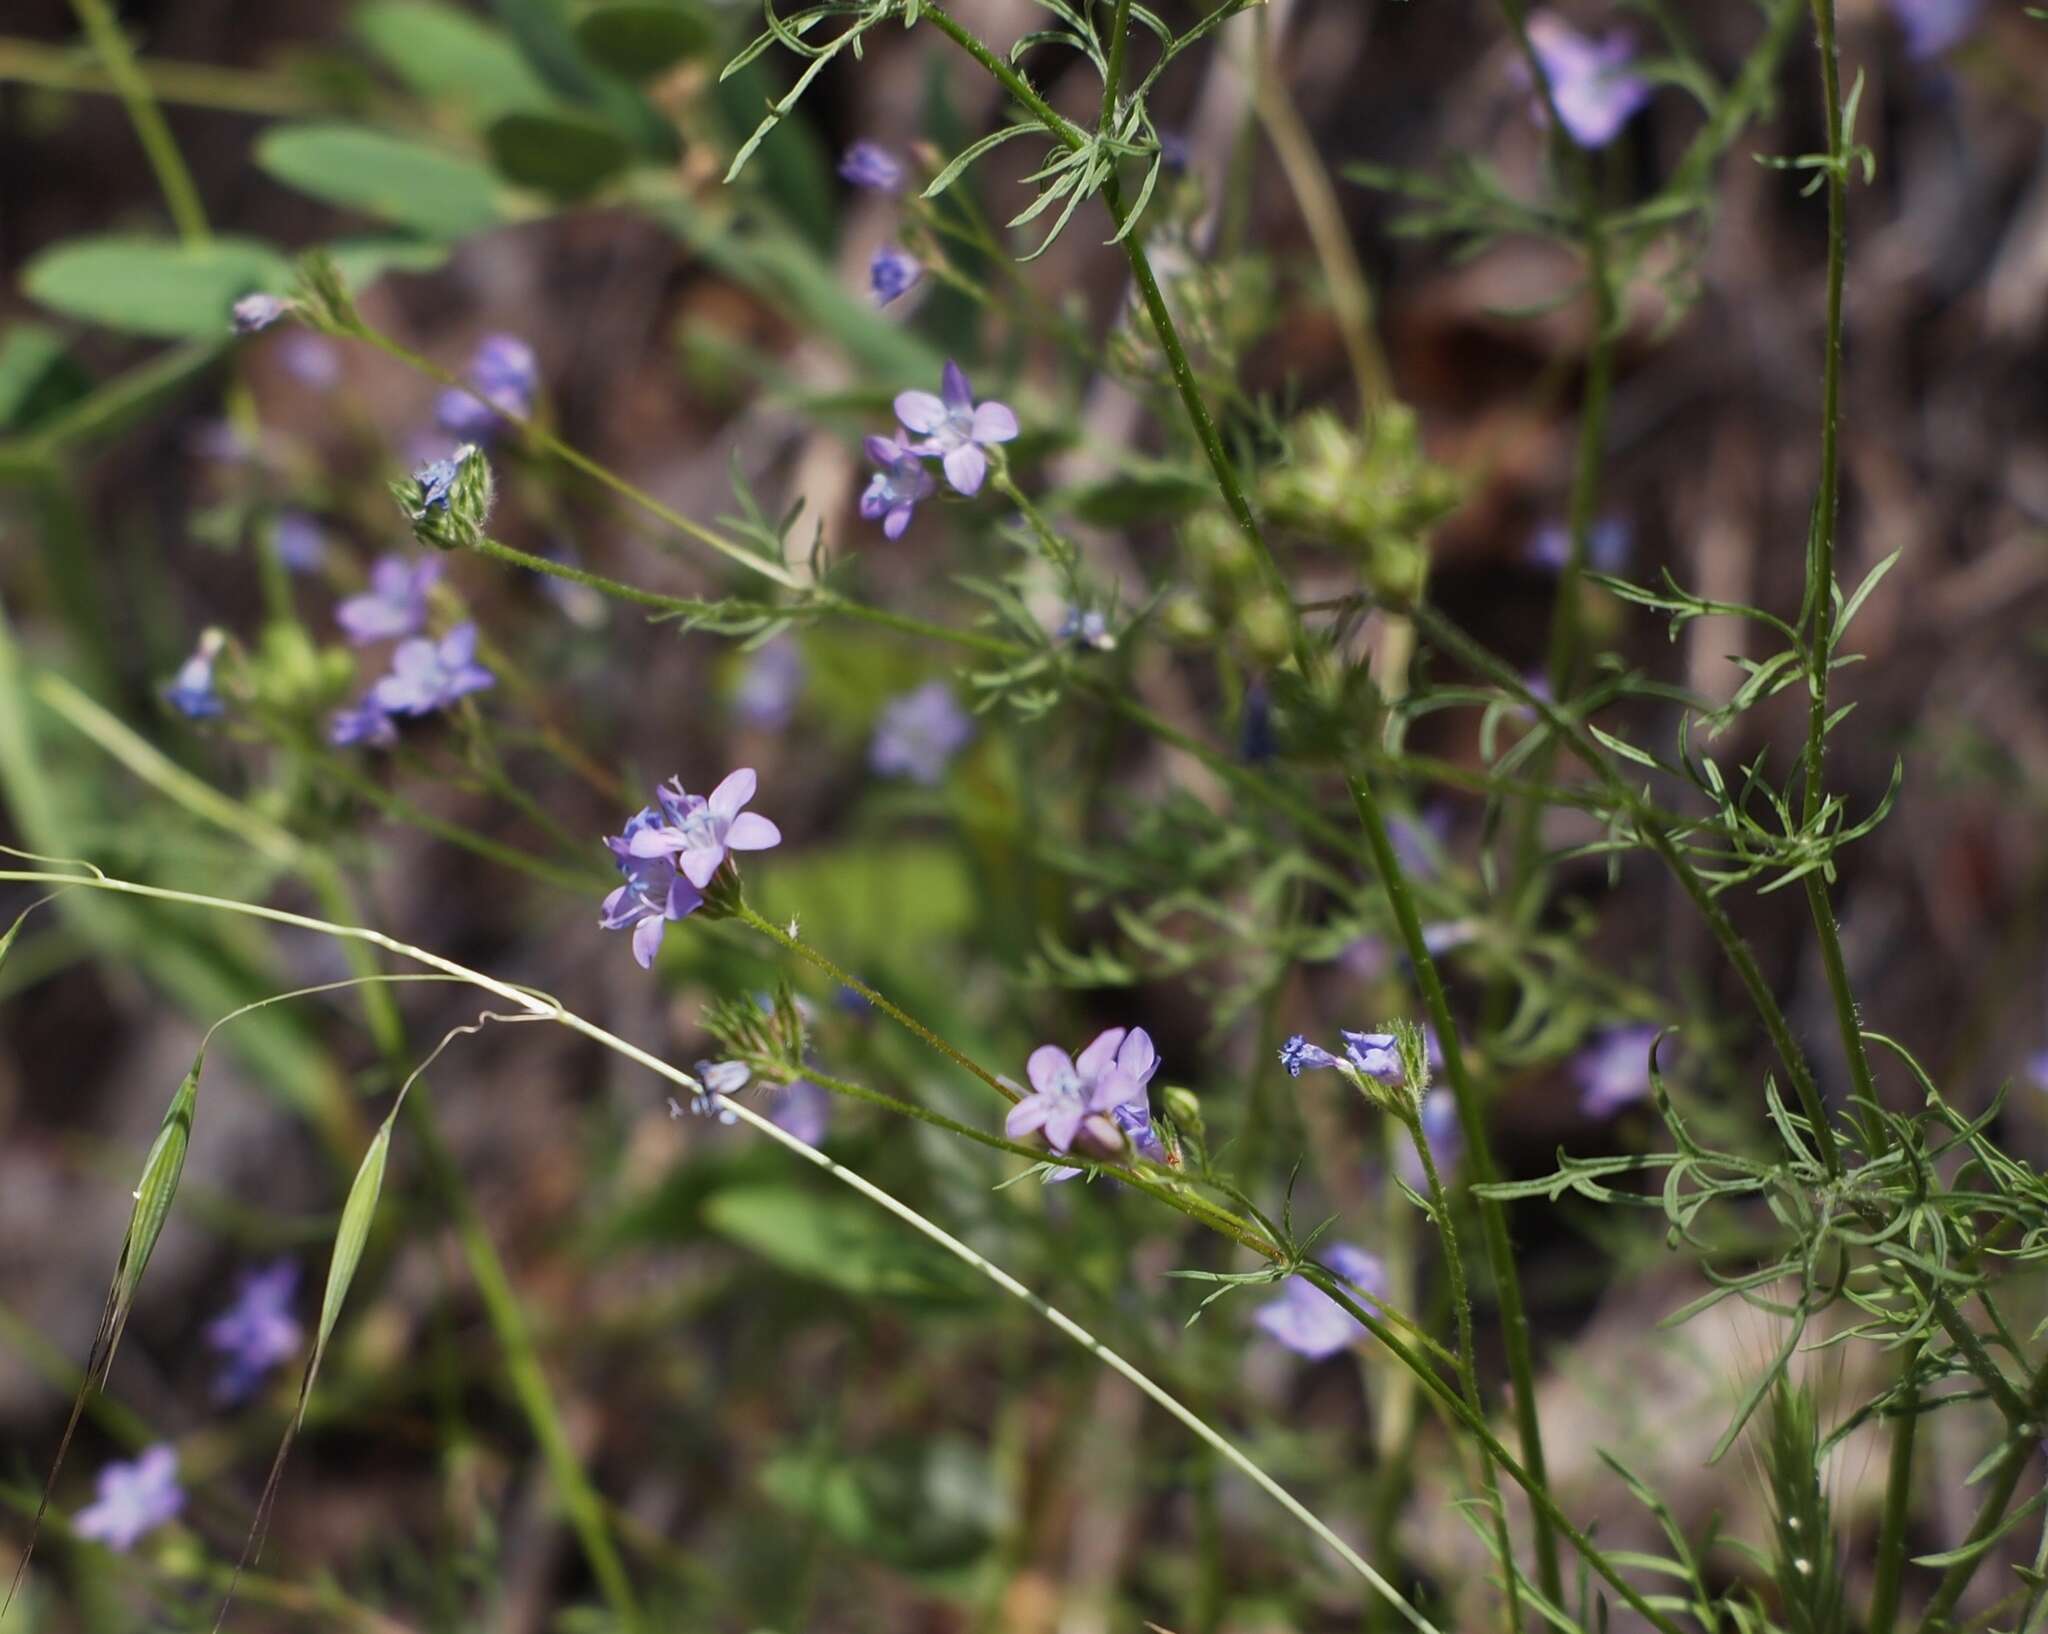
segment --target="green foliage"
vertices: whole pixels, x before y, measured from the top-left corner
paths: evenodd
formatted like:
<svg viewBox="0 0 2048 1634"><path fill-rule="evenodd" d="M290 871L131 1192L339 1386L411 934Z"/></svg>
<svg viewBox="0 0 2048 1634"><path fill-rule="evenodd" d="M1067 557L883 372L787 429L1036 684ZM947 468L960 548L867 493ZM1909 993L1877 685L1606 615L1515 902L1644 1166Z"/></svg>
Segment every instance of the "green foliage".
<svg viewBox="0 0 2048 1634"><path fill-rule="evenodd" d="M325 202L407 228L431 239L456 239L490 227L505 219L499 189L487 165L429 144L366 127L332 123L280 126L265 133L255 145L256 162L277 180Z"/></svg>
<svg viewBox="0 0 2048 1634"><path fill-rule="evenodd" d="M128 333L166 339L225 337L234 301L249 293L278 290L289 281L289 264L274 248L252 240L219 237L201 245L122 234L68 239L34 257L23 272L22 287L30 296L53 310Z"/></svg>

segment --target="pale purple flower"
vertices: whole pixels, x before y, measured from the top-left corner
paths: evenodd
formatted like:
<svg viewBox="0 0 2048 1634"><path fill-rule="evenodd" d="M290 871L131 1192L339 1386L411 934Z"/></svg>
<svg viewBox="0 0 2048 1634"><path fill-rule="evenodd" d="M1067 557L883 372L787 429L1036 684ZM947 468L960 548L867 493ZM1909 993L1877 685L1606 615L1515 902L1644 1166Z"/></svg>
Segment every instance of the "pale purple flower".
<svg viewBox="0 0 2048 1634"><path fill-rule="evenodd" d="M710 1062L701 1060L695 1063L695 1073L703 1088L692 1095L688 1111L693 1115L713 1118L719 1123L730 1126L738 1122L737 1114L722 1104L720 1098L735 1094L744 1089L751 1078L750 1069L741 1061ZM669 1103L672 1117L678 1115L679 1109L672 1098Z"/></svg>
<svg viewBox="0 0 2048 1634"><path fill-rule="evenodd" d="M474 623L462 623L437 640L419 636L399 643L392 656L392 672L375 683L368 700L388 714L419 715L443 709L465 695L495 686L495 675L475 660L477 633Z"/></svg>
<svg viewBox="0 0 2048 1634"><path fill-rule="evenodd" d="M1063 621L1056 634L1056 639L1065 644L1101 651L1114 650L1116 639L1109 629L1105 615L1097 609L1083 609L1077 606L1069 608Z"/></svg>
<svg viewBox="0 0 2048 1634"><path fill-rule="evenodd" d="M884 776L902 776L928 786L939 784L951 759L973 738L972 718L960 707L946 683L935 680L891 700L883 709L870 749L871 769Z"/></svg>
<svg viewBox="0 0 2048 1634"><path fill-rule="evenodd" d="M924 440L908 445L916 454L939 457L950 486L963 495L976 495L985 480L988 464L987 448L1015 439L1021 430L1016 415L1008 406L994 400L976 404L969 381L957 364L949 360L943 369L941 394L907 390L896 397L894 408L904 428Z"/></svg>
<svg viewBox="0 0 2048 1634"><path fill-rule="evenodd" d="M1390 845L1404 874L1415 880L1432 880L1440 873L1442 849L1450 827L1450 813L1441 806L1432 806L1418 817L1398 812L1386 819Z"/></svg>
<svg viewBox="0 0 2048 1634"><path fill-rule="evenodd" d="M465 440L484 441L502 429L501 413L523 418L531 414L539 383L538 363L532 347L516 335L497 333L484 338L473 357L466 376L474 391L445 390L436 401L436 421L446 432Z"/></svg>
<svg viewBox="0 0 2048 1634"><path fill-rule="evenodd" d="M1423 927L1422 938L1425 950L1433 959L1472 942L1477 934L1477 927L1472 920L1452 920L1439 922Z"/></svg>
<svg viewBox="0 0 2048 1634"><path fill-rule="evenodd" d="M661 812L647 806L629 820L622 835L606 838L625 882L609 894L602 905L600 924L606 930L631 929L633 954L642 968L651 968L669 922L685 919L701 905L703 898L665 855L645 856L636 854L633 843L643 834L661 826Z"/></svg>
<svg viewBox="0 0 2048 1634"><path fill-rule="evenodd" d="M215 664L225 641L218 631L208 631L203 635L194 652L183 662L172 681L163 686L163 698L174 709L191 720L217 717L224 713L225 705L215 685Z"/></svg>
<svg viewBox="0 0 2048 1634"><path fill-rule="evenodd" d="M1982 6L1982 0L1888 0L1889 8L1904 34L1908 56L1918 62L1945 54L1975 28Z"/></svg>
<svg viewBox="0 0 2048 1634"><path fill-rule="evenodd" d="M1113 1114L1135 1103L1146 1109L1145 1128L1149 1134L1149 1102L1145 1087L1157 1069L1157 1054L1147 1033L1140 1029L1111 1028L1101 1033L1075 1058L1053 1044L1033 1050L1026 1068L1032 1092L1012 1106L1004 1122L1007 1136L1016 1142L1038 1134L1050 1149L1064 1156L1078 1145L1085 1155L1105 1158L1117 1156L1125 1146L1125 1128Z"/></svg>
<svg viewBox="0 0 2048 1634"><path fill-rule="evenodd" d="M1150 1036L1140 1027L1124 1035L1115 1052L1114 1068L1137 1092L1110 1109L1109 1119L1141 1157L1163 1166L1170 1163L1169 1155L1153 1124L1148 1087L1160 1063ZM1067 1181L1083 1172L1076 1168L1060 1168L1049 1174L1048 1181Z"/></svg>
<svg viewBox="0 0 2048 1634"><path fill-rule="evenodd" d="M1289 1036L1280 1048L1279 1060L1291 1077L1298 1078L1304 1070L1317 1070L1333 1068L1339 1064L1337 1057L1300 1034Z"/></svg>
<svg viewBox="0 0 2048 1634"><path fill-rule="evenodd" d="M886 306L912 289L922 278L924 269L920 261L899 245L887 243L875 252L870 265L870 289L878 306Z"/></svg>
<svg viewBox="0 0 2048 1634"><path fill-rule="evenodd" d="M1454 1097L1448 1089L1437 1088L1430 1091L1423 1097L1419 1110L1420 1121L1441 1178L1448 1187L1463 1157L1463 1137ZM1402 1179L1420 1194L1426 1190L1427 1177L1411 1135L1398 1148L1397 1167Z"/></svg>
<svg viewBox="0 0 2048 1634"><path fill-rule="evenodd" d="M315 571L321 566L325 552L325 537L317 520L304 511L292 509L279 512L273 525L272 542L279 559L290 570L303 573Z"/></svg>
<svg viewBox="0 0 2048 1634"><path fill-rule="evenodd" d="M76 1514L71 1527L78 1536L102 1543L114 1552L128 1552L143 1536L174 1519L184 1506L185 1496L177 1481L178 1457L174 1447L160 1443L145 1450L132 1462L114 1462L104 1466L97 1478L95 1502Z"/></svg>
<svg viewBox="0 0 2048 1634"><path fill-rule="evenodd" d="M1591 1041L1571 1062L1571 1074L1580 1091L1580 1109L1587 1117L1609 1118L1625 1106L1646 1098L1650 1091L1649 1053L1660 1029L1647 1023L1610 1029Z"/></svg>
<svg viewBox="0 0 2048 1634"><path fill-rule="evenodd" d="M1627 566L1632 547L1632 532L1628 523L1620 518L1608 517L1594 522L1588 532L1587 566L1592 570L1610 575L1617 575ZM1571 541L1569 527L1561 521L1552 521L1538 528L1528 541L1524 556L1529 565L1550 572L1562 572L1569 562Z"/></svg>
<svg viewBox="0 0 2048 1634"><path fill-rule="evenodd" d="M353 706L335 711L329 715L326 730L327 741L335 747L347 747L361 744L387 748L397 742L397 729L389 714L368 696Z"/></svg>
<svg viewBox="0 0 2048 1634"><path fill-rule="evenodd" d="M336 608L335 618L349 644L360 646L416 634L425 627L429 591L440 575L443 564L433 557L411 563L397 555L385 555L371 567L369 590L344 599Z"/></svg>
<svg viewBox="0 0 2048 1634"><path fill-rule="evenodd" d="M1285 1347L1310 1360L1322 1360L1346 1349L1366 1332L1362 1324L1304 1276L1291 1276L1283 1283L1280 1297L1258 1308L1254 1318L1257 1326ZM1333 1243L1319 1254L1325 1266L1370 1301L1379 1300L1386 1292L1386 1270L1378 1257L1349 1244Z"/></svg>
<svg viewBox="0 0 2048 1634"><path fill-rule="evenodd" d="M271 1371L291 1358L299 1348L304 1334L291 1309L300 1274L296 1263L283 1259L262 1270L243 1275L235 1302L204 1329L205 1343L225 1356L225 1367L215 1383L215 1396L226 1403L244 1401Z"/></svg>
<svg viewBox="0 0 2048 1634"><path fill-rule="evenodd" d="M760 730L778 731L787 725L793 715L806 673L803 659L795 641L785 634L770 641L751 653L733 694L734 709L743 722Z"/></svg>
<svg viewBox="0 0 2048 1634"><path fill-rule="evenodd" d="M770 819L744 810L756 793L757 779L754 770L744 767L727 775L708 798L688 794L676 778L656 790L665 821L630 836L631 851L638 857L669 857L689 883L700 890L708 886L730 852L764 850L780 845L780 830Z"/></svg>
<svg viewBox="0 0 2048 1634"><path fill-rule="evenodd" d="M901 441L870 435L863 444L870 459L880 467L859 501L859 512L865 520L882 519L885 537L892 540L900 538L910 523L916 505L937 492L937 484L916 454Z"/></svg>
<svg viewBox="0 0 2048 1634"><path fill-rule="evenodd" d="M1338 964L1347 975L1364 984L1376 983L1385 975L1391 962L1389 949L1384 939L1378 935L1369 934L1358 937L1348 944L1338 956Z"/></svg>
<svg viewBox="0 0 2048 1634"><path fill-rule="evenodd" d="M815 1147L821 1145L829 1127L831 1099L828 1093L807 1079L798 1079L769 1091L763 1101L763 1112L775 1125L808 1145Z"/></svg>
<svg viewBox="0 0 2048 1634"><path fill-rule="evenodd" d="M1360 1073L1390 1086L1399 1086L1405 1082L1406 1075L1395 1036L1389 1033L1370 1033L1341 1030L1345 1055Z"/></svg>
<svg viewBox="0 0 2048 1634"><path fill-rule="evenodd" d="M237 300L231 308L231 324L235 333L246 334L258 332L274 324L287 311L287 303L278 297L263 293L254 293Z"/></svg>
<svg viewBox="0 0 2048 1634"><path fill-rule="evenodd" d="M2043 1050L2030 1055L2023 1070L2034 1088L2048 1093L2048 1050Z"/></svg>
<svg viewBox="0 0 2048 1634"><path fill-rule="evenodd" d="M338 348L325 336L300 330L292 333L280 342L280 356L284 371L299 383L314 391L326 392L339 383L342 373L342 364Z"/></svg>
<svg viewBox="0 0 2048 1634"><path fill-rule="evenodd" d="M1612 141L1629 119L1649 101L1650 83L1627 68L1635 52L1626 34L1615 33L1598 40L1578 33L1556 15L1544 11L1528 19L1528 36L1551 92L1559 116L1573 140L1583 148L1599 148ZM1536 105L1539 118L1544 112L1540 97Z"/></svg>
<svg viewBox="0 0 2048 1634"><path fill-rule="evenodd" d="M872 141L862 140L854 143L845 153L838 168L838 175L857 187L892 194L902 189L905 173L903 163L886 148Z"/></svg>

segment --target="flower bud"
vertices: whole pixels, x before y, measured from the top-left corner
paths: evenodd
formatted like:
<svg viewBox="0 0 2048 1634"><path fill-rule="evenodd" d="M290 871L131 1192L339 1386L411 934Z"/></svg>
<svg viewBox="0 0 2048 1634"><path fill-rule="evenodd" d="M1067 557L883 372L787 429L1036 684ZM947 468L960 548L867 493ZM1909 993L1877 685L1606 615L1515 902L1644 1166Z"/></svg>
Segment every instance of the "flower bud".
<svg viewBox="0 0 2048 1634"><path fill-rule="evenodd" d="M1186 1131L1199 1141L1206 1137L1206 1127L1198 1097L1190 1090L1177 1086L1169 1086L1162 1093L1164 1110L1178 1128Z"/></svg>

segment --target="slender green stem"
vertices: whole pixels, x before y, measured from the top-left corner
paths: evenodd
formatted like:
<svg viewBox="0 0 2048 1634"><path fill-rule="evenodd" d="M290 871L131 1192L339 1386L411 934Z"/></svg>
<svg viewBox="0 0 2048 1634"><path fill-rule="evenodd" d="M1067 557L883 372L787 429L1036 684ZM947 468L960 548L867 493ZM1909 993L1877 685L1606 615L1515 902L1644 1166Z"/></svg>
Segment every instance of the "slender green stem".
<svg viewBox="0 0 2048 1634"><path fill-rule="evenodd" d="M1889 1451L1886 1486L1875 1556L1875 1578L1866 1626L1867 1634L1891 1634L1896 1621L1912 1495L1911 1486L1916 1436L1920 1418L1920 1398L1915 1380L1922 1350L1918 1344L1907 1347L1902 1354L1902 1391Z"/></svg>
<svg viewBox="0 0 2048 1634"><path fill-rule="evenodd" d="M147 81L138 68L108 0L72 0L72 5L114 85L141 142L180 237L189 248L208 243L210 234L200 195Z"/></svg>
<svg viewBox="0 0 2048 1634"><path fill-rule="evenodd" d="M1098 131L1104 137L1113 136L1117 109L1127 58L1130 0L1116 0L1112 19L1107 70L1105 74Z"/></svg>
<svg viewBox="0 0 2048 1634"><path fill-rule="evenodd" d="M1823 798L1822 768L1828 700L1829 662L1833 636L1833 562L1839 506L1839 421L1846 255L1847 160L1833 0L1811 0L1821 66L1828 156L1826 193L1828 221L1827 295L1820 476L1812 523L1805 591L1810 702L1805 757L1804 816L1809 824L1816 818Z"/></svg>
<svg viewBox="0 0 2048 1634"><path fill-rule="evenodd" d="M133 65L157 101L267 117L304 116L308 111L309 87L304 81L280 74L224 68L209 64L158 61ZM107 68L80 61L72 49L18 39L0 39L0 80L58 91L120 95L120 86Z"/></svg>

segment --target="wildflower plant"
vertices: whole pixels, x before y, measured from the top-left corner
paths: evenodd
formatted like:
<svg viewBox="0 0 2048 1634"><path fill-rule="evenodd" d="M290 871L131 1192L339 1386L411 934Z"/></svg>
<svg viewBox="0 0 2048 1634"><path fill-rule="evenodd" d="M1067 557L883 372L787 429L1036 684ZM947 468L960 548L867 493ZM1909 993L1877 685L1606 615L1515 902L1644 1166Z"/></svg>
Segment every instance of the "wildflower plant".
<svg viewBox="0 0 2048 1634"><path fill-rule="evenodd" d="M134 273L31 268L30 294L196 350L0 450L0 467L56 481L57 455L223 353L234 373L215 533L252 563L251 632L208 607L148 677L186 731L175 758L0 626L0 760L20 833L0 880L27 893L0 951L19 960L58 912L78 945L137 962L209 1027L145 1157L78 1395L23 1536L26 1572L46 1513L118 1551L170 1524L219 1465L164 1444L105 1465L87 1502L65 1465L89 1401L105 1391L180 1188L215 1033L240 1048L332 1158L320 1297L298 1310L296 1259L250 1275L202 1329L226 1413L294 1362L298 1385L236 1556L195 1524L193 1584L377 1620L378 1574L347 1588L264 1547L308 1407L336 1372L379 1390L366 1300L397 1297L391 1243L433 1195L475 1288L491 1352L594 1599L563 1626L806 1626L787 1571L706 1571L609 1487L636 1449L570 1430L560 1391L587 1339L617 1379L665 1303L537 1327L434 1111L467 1051L537 1021L664 1085L579 1110L575 1156L603 1172L570 1237L591 1257L712 1238L830 1296L787 1320L879 1335L926 1316L989 1380L972 1428L1021 1470L999 1515L961 1504L927 1556L889 1502L995 1490L987 1448L961 1481L775 1457L761 1483L801 1536L984 1594L988 1622L1035 1542L1032 1414L995 1422L1042 1361L1021 1343L969 1354L1012 1306L1133 1386L1201 1450L1190 1499L1160 1524L1201 1568L1129 1586L1134 1625L1223 1628L1241 1478L1348 1575L1291 1588L1298 1623L1690 1632L2035 1626L2048 1603L2037 1459L2048 1388L2035 1296L2048 1194L2000 1118L1863 1011L1837 911L1846 865L1903 793L1836 786L1856 628L1898 557L1842 572L1849 194L1872 174L1831 0L1763 0L1732 59L1657 5L1589 24L1503 0L1493 62L1515 175L1475 154L1342 173L1392 203L1392 231L1463 257L1533 240L1569 270L1547 308L1583 317L1573 444L1536 526L1494 524L1545 612L1502 650L1443 594L1444 538L1489 479L1400 398L1332 179L1280 82L1256 1L1034 0L1035 29L995 43L936 0L824 0L726 40L727 14L607 4L497 27L375 6L360 21L410 105L402 128L283 126L259 142L273 175L413 235L282 253L213 232L127 37L85 0L88 40L128 108L181 237ZM437 265L453 241L596 202L642 218L846 362L839 391L705 342L704 373L750 369L853 482L836 515L764 506L761 450L734 453L734 515L708 521L583 449L569 391L512 329L429 356L370 293L387 269ZM1797 596L1738 603L1654 559L1608 490L1628 314L1654 300L1667 337L1689 321L1727 166L1743 164L1811 29L1824 150L1764 157L1763 182L1826 218L1819 430ZM1681 1329L1740 1305L1767 1340L1705 1452L1710 1469L1743 1444L1768 1498L1753 1536L1726 1535L1623 1462L1621 1409L1590 1428L1611 1483L1596 1503L1542 1408L1577 1296L1528 1240L1554 1216L1580 1252L1676 1266L1689 1292L1658 1315ZM1270 379L1277 270L1163 119L1183 70L1228 56L1252 62L1245 144L1269 142L1306 221L1345 393ZM331 473L251 408L254 360L291 339L377 357L418 377L439 442L379 430L383 496L346 462ZM375 854L394 828L494 885L407 895L561 905L516 963L577 1002L438 952L462 927L371 930ZM875 51L930 48L998 93L980 128L945 104L917 146L823 144L807 99ZM749 1334L768 1297L717 1308L689 1287L735 1353L694 1352L618 1396L636 1426L673 1418L632 1392L693 1391L692 1437L742 1434L765 1379L812 1348ZM1624 968L1601 947L1602 892L1651 878L1694 920L1715 972ZM1362 1400L1359 1436L1317 1436L1238 1365L1261 1334ZM1711 699L1636 662L1634 636L1742 626L1731 684ZM51 721L123 770L120 799L53 800L39 739ZM1748 927L1773 906L1799 910L1823 1003L1796 1011ZM1864 1574L1833 1481L1854 1436L1887 1446ZM838 197L891 218L887 243L833 260L790 201ZM347 974L246 994L273 929L334 944ZM1129 283L1107 315L1049 295L1030 266L1053 249ZM1896 6L1915 58L1961 48L1977 9ZM628 527L689 554L659 585L600 571ZM1617 190L1631 131L1685 104L1687 142ZM934 1460L944 1413L905 1390L866 1403L854 1440L903 1413ZM418 1052L411 1033L457 987L489 1004ZM517 600L533 577L615 608L608 623ZM1401 1522L1427 1500L1468 1520L1477 1556ZM344 402L351 371L278 356L295 389ZM351 1088L323 1050L358 1026L375 1058ZM478 121L459 153L424 142L431 114ZM1143 432L1095 447L1114 385ZM1830 1394L1812 1382L1820 1352L1857 1357ZM1934 1479L1968 1468L1968 1520ZM464 1412L453 1354L432 1387Z"/></svg>

